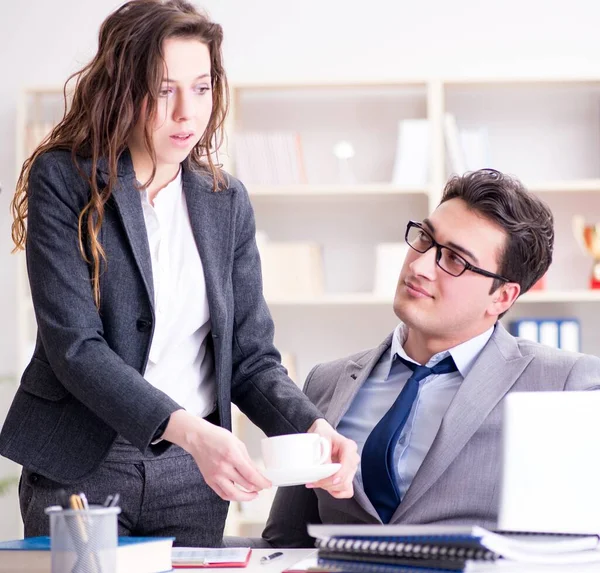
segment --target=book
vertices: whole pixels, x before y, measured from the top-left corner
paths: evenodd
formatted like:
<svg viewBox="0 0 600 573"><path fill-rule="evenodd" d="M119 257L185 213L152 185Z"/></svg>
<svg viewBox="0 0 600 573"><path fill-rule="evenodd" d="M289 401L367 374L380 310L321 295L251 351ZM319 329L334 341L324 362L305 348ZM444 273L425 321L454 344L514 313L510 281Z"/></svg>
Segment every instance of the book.
<svg viewBox="0 0 600 573"><path fill-rule="evenodd" d="M171 550L174 538L138 537L118 537L116 573L162 573L172 570L171 559ZM34 573L48 573L51 568L51 548L50 537L42 536L10 541L0 541L0 573L15 573L19 572Z"/></svg>
<svg viewBox="0 0 600 573"><path fill-rule="evenodd" d="M193 568L208 567L213 568L217 567L238 568L246 567L248 565L252 551L250 547L234 548L205 548L177 547L172 549L172 564L173 568Z"/></svg>
<svg viewBox="0 0 600 573"><path fill-rule="evenodd" d="M485 168L489 168L492 164L488 130L486 126L477 126L479 127L463 128L459 129L459 139L462 149L465 162L465 167L467 171L473 171Z"/></svg>
<svg viewBox="0 0 600 573"><path fill-rule="evenodd" d="M375 275L373 289L374 294L386 296L392 299L396 291L399 275L407 253L409 249L408 245L404 242L400 243L380 243L376 245L375 268Z"/></svg>
<svg viewBox="0 0 600 573"><path fill-rule="evenodd" d="M426 185L429 179L431 132L429 120L425 119L407 119L399 121L398 128L398 139L392 177L392 184L421 185Z"/></svg>
<svg viewBox="0 0 600 573"><path fill-rule="evenodd" d="M470 562L505 560L531 564L566 564L600 562L600 541L598 535L550 534L503 532L495 532L476 526L428 525L309 525L308 531L311 536L316 537L319 550L319 566L339 566L348 561L388 565L438 568L448 570L463 570Z"/></svg>
<svg viewBox="0 0 600 573"><path fill-rule="evenodd" d="M450 172L461 176L467 170L464 152L460 139L459 130L457 125L456 118L452 113L444 113L444 133L447 161Z"/></svg>

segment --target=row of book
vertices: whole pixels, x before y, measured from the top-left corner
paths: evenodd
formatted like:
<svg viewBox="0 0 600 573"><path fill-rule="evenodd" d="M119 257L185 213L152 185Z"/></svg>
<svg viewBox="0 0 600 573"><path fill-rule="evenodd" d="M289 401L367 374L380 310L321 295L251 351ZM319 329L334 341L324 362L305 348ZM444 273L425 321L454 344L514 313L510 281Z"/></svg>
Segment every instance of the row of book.
<svg viewBox="0 0 600 573"><path fill-rule="evenodd" d="M237 177L249 184L274 185L294 185L307 183L301 137L299 133L287 131L275 131L273 132L241 132L236 134L234 142L234 158Z"/></svg>
<svg viewBox="0 0 600 573"><path fill-rule="evenodd" d="M581 352L581 332L579 320L575 318L543 319L524 318L510 323L509 327L509 331L515 336L543 344L555 348L576 352Z"/></svg>
<svg viewBox="0 0 600 573"><path fill-rule="evenodd" d="M236 133L234 141L234 157L237 176L248 184L279 185L293 185L307 183L304 154L301 135L294 131L248 132ZM430 121L424 118L399 120L398 131L391 183L401 185L426 185L430 179L430 164L432 140L432 127ZM448 171L459 174L491 165L491 156L487 126L459 127L453 114L446 113L444 119L444 131L447 154ZM353 147L350 142L338 142L353 150L344 160L345 171L351 171L351 158L354 154ZM346 181L353 180L353 177L345 177Z"/></svg>

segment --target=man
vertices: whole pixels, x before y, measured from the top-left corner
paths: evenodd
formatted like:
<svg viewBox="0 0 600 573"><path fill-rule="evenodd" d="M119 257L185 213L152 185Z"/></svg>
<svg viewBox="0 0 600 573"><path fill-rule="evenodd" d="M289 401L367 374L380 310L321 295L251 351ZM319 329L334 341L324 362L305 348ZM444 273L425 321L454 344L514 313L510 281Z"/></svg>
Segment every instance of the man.
<svg viewBox="0 0 600 573"><path fill-rule="evenodd" d="M300 486L279 489L263 537L273 546L301 547L314 545L306 530L306 523L463 523L493 527L497 520L502 404L508 392L594 389L600 387L600 358L561 351L512 337L498 321L517 299L542 277L551 263L554 237L552 214L544 203L526 191L518 180L493 170L482 170L449 179L438 207L424 222L408 222L406 238L410 248L402 268L394 301L394 310L401 322L395 330L378 348L313 368L307 379L304 391L340 433L357 442L362 461L354 482L354 498L341 500L319 491Z"/></svg>

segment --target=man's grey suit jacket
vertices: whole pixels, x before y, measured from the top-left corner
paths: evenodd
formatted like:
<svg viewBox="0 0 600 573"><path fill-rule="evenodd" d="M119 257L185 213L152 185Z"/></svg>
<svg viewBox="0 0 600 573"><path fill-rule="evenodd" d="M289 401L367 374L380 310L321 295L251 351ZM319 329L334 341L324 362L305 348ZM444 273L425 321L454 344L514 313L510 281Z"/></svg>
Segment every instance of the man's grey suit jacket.
<svg viewBox="0 0 600 573"><path fill-rule="evenodd" d="M106 205L99 240L107 255L100 278L101 310L96 309L92 295L90 269L78 250L78 216L91 197L88 183L80 176L68 151L51 151L40 156L32 166L29 189L27 263L38 329L36 348L22 379L0 434L0 453L32 471L66 484L83 480L99 466L119 433L145 453L159 453L170 444L149 445L160 424L181 406L143 379L153 333L155 313L151 261L141 201L130 156L127 150L119 158L117 186ZM244 185L228 176L228 189L214 193L210 176L183 164L182 181L193 234L203 265L212 326L210 344L215 356L216 398L221 427L231 428L231 400L269 435L306 431L321 414L287 376L273 343L273 324L262 294L260 262L256 245L253 212ZM102 186L107 179L106 162L101 163L96 174ZM81 160L85 173L91 173L90 160Z"/></svg>
<svg viewBox="0 0 600 573"><path fill-rule="evenodd" d="M487 527L494 527L497 520L499 496L502 402L508 392L539 391L587 390L600 388L600 358L557 350L511 336L501 325L497 324L493 334L460 387L443 418L440 428L430 449L390 523L478 524ZM356 478L354 482L355 496L348 500L338 500L321 490L307 489L303 486L279 488L263 536L271 545L281 547L310 547L315 543L307 534L306 523L374 524L382 522ZM347 358L315 367L307 378L304 391L326 416L327 420L336 427L360 388L391 342L390 336L379 347Z"/></svg>

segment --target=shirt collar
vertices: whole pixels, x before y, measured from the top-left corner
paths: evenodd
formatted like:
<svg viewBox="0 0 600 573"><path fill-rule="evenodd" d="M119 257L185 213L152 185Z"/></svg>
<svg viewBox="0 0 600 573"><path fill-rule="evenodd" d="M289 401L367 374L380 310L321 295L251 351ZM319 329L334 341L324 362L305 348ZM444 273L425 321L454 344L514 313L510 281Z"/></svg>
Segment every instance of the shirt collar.
<svg viewBox="0 0 600 573"><path fill-rule="evenodd" d="M179 195L178 190L181 191L182 187L182 182L181 167L175 177L175 178L162 188L156 195L154 199L154 204L172 204L176 203Z"/></svg>
<svg viewBox="0 0 600 573"><path fill-rule="evenodd" d="M437 363L450 354L453 358L459 372L464 379L470 371L474 364L479 354L489 340L494 330L494 325L484 332L450 349L438 353L431 357L427 364L430 367ZM407 338L408 330L406 324L400 323L394 331L392 338L388 373L391 368L393 359L397 355L412 362L417 363L405 353L403 346Z"/></svg>

